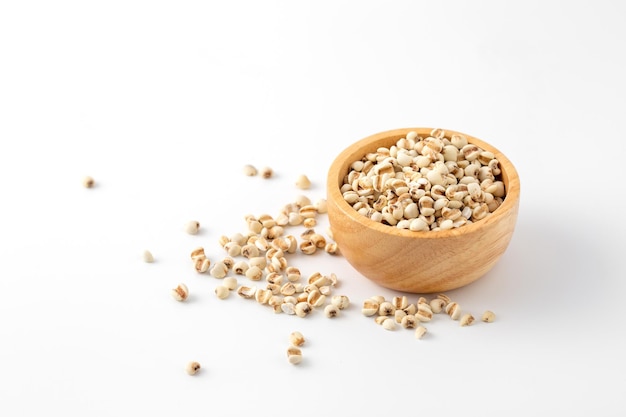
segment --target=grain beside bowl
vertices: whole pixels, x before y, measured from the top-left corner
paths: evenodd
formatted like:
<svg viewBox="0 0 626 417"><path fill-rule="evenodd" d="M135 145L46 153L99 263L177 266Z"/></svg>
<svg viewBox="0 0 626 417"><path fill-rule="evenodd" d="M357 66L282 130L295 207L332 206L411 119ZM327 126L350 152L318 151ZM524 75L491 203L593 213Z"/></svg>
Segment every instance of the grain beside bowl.
<svg viewBox="0 0 626 417"><path fill-rule="evenodd" d="M339 154L330 166L327 181L327 195L328 217L333 236L342 254L353 267L367 278L387 288L414 293L430 293L451 290L473 282L487 273L500 258L508 246L516 225L520 193L519 177L513 165L506 156L493 146L479 139L464 133L444 129L422 128L404 128L377 133L357 141ZM391 149L401 140L407 143L407 136L415 142L439 138L444 144L451 145L451 138L457 141L461 138L497 160L497 172L490 184L500 181L504 189L499 188L495 195L501 195L488 214L482 213L478 217L452 227L447 221L445 227L433 226L430 216L421 216L424 221L431 222L428 228L410 230L406 222L403 229L391 224L393 220L372 219L372 211L363 210L359 212L343 196L350 187L345 185L346 180L356 161L362 161L370 154ZM376 193L370 194L355 182L355 190L363 202L371 207L378 199ZM431 158L432 163L445 160L442 150L423 152ZM475 207L486 206L483 193ZM438 186L436 199L447 199ZM466 206L458 202L451 206L462 211ZM421 192L411 196L417 199L416 203L425 195ZM434 201L441 217L442 204ZM423 177L428 179L429 168L425 168ZM402 172L402 167L395 163L396 172ZM393 193L386 195L394 202ZM431 176L435 184L441 181ZM429 180L428 188L433 187Z"/></svg>

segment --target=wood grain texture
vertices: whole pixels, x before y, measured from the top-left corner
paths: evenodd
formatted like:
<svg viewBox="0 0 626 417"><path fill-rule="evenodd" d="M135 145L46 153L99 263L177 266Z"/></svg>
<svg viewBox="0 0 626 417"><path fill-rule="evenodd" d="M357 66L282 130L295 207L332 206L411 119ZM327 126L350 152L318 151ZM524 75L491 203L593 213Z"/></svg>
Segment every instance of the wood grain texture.
<svg viewBox="0 0 626 417"><path fill-rule="evenodd" d="M410 293L430 293L446 291L468 285L484 275L495 265L507 248L514 231L517 219L520 194L520 181L516 170L508 158L491 145L464 133L446 130L446 137L456 134L462 134L472 143L493 153L500 163L506 194L503 204L485 219L452 230L415 232L400 229L373 221L358 213L344 200L339 188L353 161L360 160L367 152L373 152L380 147L388 147L411 131L415 131L422 137L429 134L432 128L404 128L374 134L355 143L339 154L329 168L327 183L328 216L333 235L343 256L358 271L366 277L387 288Z"/></svg>

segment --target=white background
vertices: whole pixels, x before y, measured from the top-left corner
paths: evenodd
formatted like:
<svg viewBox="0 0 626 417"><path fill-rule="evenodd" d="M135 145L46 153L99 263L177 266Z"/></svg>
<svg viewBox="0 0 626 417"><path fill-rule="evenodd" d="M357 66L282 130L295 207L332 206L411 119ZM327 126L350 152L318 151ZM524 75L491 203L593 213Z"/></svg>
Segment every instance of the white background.
<svg viewBox="0 0 626 417"><path fill-rule="evenodd" d="M599 415L622 416L626 411L626 383L623 238L624 111L626 107L624 3L616 1L385 1L224 1L102 1L3 1L0 10L0 416L215 415L427 415ZM222 302L212 293L219 280L195 272L188 253L201 245L213 261L223 257L217 238L245 230L244 215L273 213L302 193L314 200L325 197L326 171L334 156L355 141L376 132L410 126L440 127L467 133L495 145L517 166L522 186L519 218L514 236L500 263L479 281L448 294L477 317L487 308L497 312L496 322L463 328L443 315L428 323L429 334L417 341L410 330L386 331L360 314L360 302L371 295L400 295L370 283L338 256L291 257L304 272L336 273L342 282L335 292L349 295L353 306L333 321L318 312L306 318L273 314L268 308L234 295ZM298 367L288 364L285 353L290 331L305 334L304 360ZM274 168L275 178L244 177L242 167L247 163ZM176 303L168 292L181 281L192 293L187 303ZM304 193L293 185L298 174L308 174L314 186ZM203 225L200 235L186 235L182 225L195 218ZM188 360L200 361L203 370L192 378L183 371ZM80 185L84 175L94 176L98 186L89 190ZM140 259L144 249L152 250L157 262L148 265Z"/></svg>

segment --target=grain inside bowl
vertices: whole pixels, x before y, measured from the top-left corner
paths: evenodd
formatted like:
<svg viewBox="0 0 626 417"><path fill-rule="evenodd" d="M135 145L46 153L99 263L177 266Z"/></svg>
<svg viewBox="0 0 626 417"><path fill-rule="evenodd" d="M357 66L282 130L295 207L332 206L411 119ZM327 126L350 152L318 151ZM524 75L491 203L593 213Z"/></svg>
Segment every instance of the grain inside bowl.
<svg viewBox="0 0 626 417"><path fill-rule="evenodd" d="M405 128L375 134L356 142L338 155L329 169L327 184L328 216L335 240L341 252L351 265L366 277L388 288L415 293L427 293L445 291L469 284L482 276L493 267L508 246L515 226L519 202L519 178L514 167L505 155L487 143L464 133L433 128ZM362 164L361 173L370 158L385 160L379 153L398 153L398 142L424 142L428 137L440 140L441 150L424 155L418 150L415 156L428 156L433 166L422 171L413 169L415 182L412 196L410 184L400 184L394 189L394 181L405 174L400 164L391 164L394 173L386 178L390 186L386 193L372 193L366 180L359 183L358 174L350 174ZM494 178L479 178L489 172L476 167L474 180L466 179L464 164L471 165L481 155ZM447 164L443 151L452 152L450 146L457 148L457 166L463 170L461 178L456 178L454 164ZM436 183L451 177L455 177L457 187L449 191ZM448 174L427 175L436 165L441 169L448 168ZM470 162L460 162L459 157L466 145ZM408 219L404 217L404 210L412 204L409 213L416 218ZM420 208L420 198L429 196L433 205L423 202ZM381 194L387 202L374 208ZM422 226L411 225L411 221L421 217ZM451 144L453 138L461 144L465 139L468 143L461 146ZM407 206L397 203L401 196ZM424 186L420 191L420 177ZM370 169L375 169L372 161Z"/></svg>
<svg viewBox="0 0 626 417"><path fill-rule="evenodd" d="M484 219L501 205L505 196L505 186L500 177L500 164L494 153L468 141L464 135L454 134L446 138L444 129L433 129L430 134L421 136L415 131L409 132L389 147L380 147L352 163L341 187L343 198L359 213L377 222L413 231L444 230L455 228Z"/></svg>

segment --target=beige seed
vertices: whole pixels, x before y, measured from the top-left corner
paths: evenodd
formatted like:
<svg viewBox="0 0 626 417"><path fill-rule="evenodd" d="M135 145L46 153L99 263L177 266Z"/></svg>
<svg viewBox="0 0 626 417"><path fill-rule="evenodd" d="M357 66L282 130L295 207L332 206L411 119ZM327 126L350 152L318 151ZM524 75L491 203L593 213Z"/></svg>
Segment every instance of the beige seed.
<svg viewBox="0 0 626 417"><path fill-rule="evenodd" d="M218 240L219 245L222 247L224 247L226 243L230 242L230 238L228 236L222 235L221 235Z"/></svg>
<svg viewBox="0 0 626 417"><path fill-rule="evenodd" d="M227 252L229 256L234 257L240 256L241 252L241 247L238 243L233 241L230 241L224 245L224 248Z"/></svg>
<svg viewBox="0 0 626 417"><path fill-rule="evenodd" d="M281 305L281 309L285 314L294 315L295 315L295 304L291 302L283 302Z"/></svg>
<svg viewBox="0 0 626 417"><path fill-rule="evenodd" d="M311 218L316 217L317 213L317 210L315 206L311 204L309 204L302 206L299 210L299 214L304 218Z"/></svg>
<svg viewBox="0 0 626 417"><path fill-rule="evenodd" d="M305 218L302 223L305 228L310 229L314 228L317 224L317 220L314 218Z"/></svg>
<svg viewBox="0 0 626 417"><path fill-rule="evenodd" d="M457 302L451 302L450 303L446 305L445 310L446 314L447 314L454 320L458 320L461 316L461 309Z"/></svg>
<svg viewBox="0 0 626 417"><path fill-rule="evenodd" d="M260 234L263 228L263 226L259 221L255 219L252 219L247 221L248 229L251 233L258 234Z"/></svg>
<svg viewBox="0 0 626 417"><path fill-rule="evenodd" d="M254 243L260 251L266 252L270 247L270 245L266 238L259 236L254 242Z"/></svg>
<svg viewBox="0 0 626 417"><path fill-rule="evenodd" d="M83 179L82 183L85 188L93 188L95 184L95 183L94 179L90 176L85 176Z"/></svg>
<svg viewBox="0 0 626 417"><path fill-rule="evenodd" d="M313 291L319 291L319 289L315 284L311 283L304 284L302 283L294 283L294 286L296 286L296 292L304 292L308 294L309 293Z"/></svg>
<svg viewBox="0 0 626 417"><path fill-rule="evenodd" d="M305 343L305 339L302 333L298 331L293 331L289 336L289 341L291 345L299 347L303 345Z"/></svg>
<svg viewBox="0 0 626 417"><path fill-rule="evenodd" d="M394 312L394 318L396 322L397 323L401 323L402 320L404 316L408 315L407 314L404 310L398 309Z"/></svg>
<svg viewBox="0 0 626 417"><path fill-rule="evenodd" d="M299 269L295 267L291 266L286 268L285 272L287 277L287 280L291 282L295 282L299 281L301 277L301 273Z"/></svg>
<svg viewBox="0 0 626 417"><path fill-rule="evenodd" d="M468 144L468 142L465 136L456 134L451 136L450 140L451 144L455 146L456 148L460 150L461 149Z"/></svg>
<svg viewBox="0 0 626 417"><path fill-rule="evenodd" d="M214 290L216 295L219 299L225 299L229 297L230 291L226 286L222 285L217 285Z"/></svg>
<svg viewBox="0 0 626 417"><path fill-rule="evenodd" d="M332 287L337 287L339 284L339 280L336 274L331 272L328 276L327 278L328 278Z"/></svg>
<svg viewBox="0 0 626 417"><path fill-rule="evenodd" d="M306 300L307 295L308 297L308 291L306 294L304 291L305 286L303 283L299 282L295 282L293 283L296 294L293 296L297 296L299 298L304 298L300 301Z"/></svg>
<svg viewBox="0 0 626 417"><path fill-rule="evenodd" d="M200 371L201 367L200 363L196 362L197 361L192 361L187 364L185 368L186 373L190 375L195 375Z"/></svg>
<svg viewBox="0 0 626 417"><path fill-rule="evenodd" d="M294 226L296 226L302 224L303 220L303 218L299 213L295 212L292 212L288 214L288 221L289 225Z"/></svg>
<svg viewBox="0 0 626 417"><path fill-rule="evenodd" d="M433 316L433 314L429 304L422 303L418 303L417 307L417 311L415 314L416 319L420 321L421 322L427 322L431 320Z"/></svg>
<svg viewBox="0 0 626 417"><path fill-rule="evenodd" d="M303 356L302 358L302 353L301 349L295 346L290 346L287 350L287 354L288 362L295 365L301 363Z"/></svg>
<svg viewBox="0 0 626 417"><path fill-rule="evenodd" d="M280 213L283 213L287 214L298 211L300 207L297 203L296 201L292 202L291 202L284 205L280 211Z"/></svg>
<svg viewBox="0 0 626 417"><path fill-rule="evenodd" d="M152 263L154 262L154 258L152 254L149 250L145 250L142 255L142 258L144 262L148 263Z"/></svg>
<svg viewBox="0 0 626 417"><path fill-rule="evenodd" d="M284 277L281 273L275 272L270 272L272 273L267 274L265 279L266 281L267 282L271 284L282 285Z"/></svg>
<svg viewBox="0 0 626 417"><path fill-rule="evenodd" d="M475 320L475 318L469 313L465 313L460 319L460 326L462 326L463 327L472 325L472 324Z"/></svg>
<svg viewBox="0 0 626 417"><path fill-rule="evenodd" d="M327 200L323 198L316 200L315 204L314 204L319 214L323 214L327 213Z"/></svg>
<svg viewBox="0 0 626 417"><path fill-rule="evenodd" d="M279 226L283 227L289 225L289 218L287 214L288 213L284 213L280 212L276 218L276 224Z"/></svg>
<svg viewBox="0 0 626 417"><path fill-rule="evenodd" d="M258 256L256 257L250 258L248 262L251 267L256 266L260 268L260 269L264 269L267 265L267 258L264 256Z"/></svg>
<svg viewBox="0 0 626 417"><path fill-rule="evenodd" d="M255 293L255 298L258 303L263 304L268 304L269 300L272 296L273 295L271 291L267 289L258 289Z"/></svg>
<svg viewBox="0 0 626 417"><path fill-rule="evenodd" d="M273 248L283 253L288 251L291 245L290 241L285 237L278 237L274 239L270 243L271 248Z"/></svg>
<svg viewBox="0 0 626 417"><path fill-rule="evenodd" d="M439 227L439 230L449 230L453 228L454 226L453 221L449 219L442 221Z"/></svg>
<svg viewBox="0 0 626 417"><path fill-rule="evenodd" d="M274 174L273 169L270 167L264 167L260 169L260 174L262 178L267 179L272 178L272 177Z"/></svg>
<svg viewBox="0 0 626 417"><path fill-rule="evenodd" d="M296 186L301 189L309 189L311 185L311 181L309 179L306 175L302 174L301 176L300 174L296 180Z"/></svg>
<svg viewBox="0 0 626 417"><path fill-rule="evenodd" d="M409 226L409 230L414 231L424 231L428 230L428 225L423 219L419 218L415 218L410 221Z"/></svg>
<svg viewBox="0 0 626 417"><path fill-rule="evenodd" d="M225 265L223 261L219 261L215 263L215 264L210 270L209 272L211 276L218 279L223 278L227 275L228 271L228 267Z"/></svg>
<svg viewBox="0 0 626 417"><path fill-rule="evenodd" d="M178 301L184 301L188 298L189 292L187 287L185 284L181 283L175 288L171 290L171 294L174 299Z"/></svg>
<svg viewBox="0 0 626 417"><path fill-rule="evenodd" d="M414 315L417 311L417 305L413 303L412 303L408 305L404 310L407 315Z"/></svg>
<svg viewBox="0 0 626 417"><path fill-rule="evenodd" d="M325 296L318 291L320 290L314 290L310 292L309 291L307 299L307 303L314 307L320 307L325 304L326 298L326 296Z"/></svg>
<svg viewBox="0 0 626 417"><path fill-rule="evenodd" d="M405 314L407 315L403 316L400 323L403 328L414 328L417 326L418 322L414 315Z"/></svg>
<svg viewBox="0 0 626 417"><path fill-rule="evenodd" d="M444 307L445 307L445 303L444 299L436 298L431 300L429 304L431 308L432 312L437 314L442 312Z"/></svg>
<svg viewBox="0 0 626 417"><path fill-rule="evenodd" d="M368 299L364 300L363 305L361 310L363 315L368 316L372 316L378 313L380 306L380 304L375 300L371 299Z"/></svg>
<svg viewBox="0 0 626 417"><path fill-rule="evenodd" d="M264 228L268 229L275 226L276 224L275 219L269 214L264 213L266 214L261 214L258 218L258 220L262 225Z"/></svg>
<svg viewBox="0 0 626 417"><path fill-rule="evenodd" d="M478 146L471 144L467 144L461 149L461 153L463 154L465 160L472 161L476 160L479 157L481 150Z"/></svg>
<svg viewBox="0 0 626 417"><path fill-rule="evenodd" d="M306 229L300 236L303 241L309 241L311 236L312 235L317 232L313 229Z"/></svg>
<svg viewBox="0 0 626 417"><path fill-rule="evenodd" d="M437 295L437 298L443 300L445 304L444 307L451 302L451 299L445 294L441 293Z"/></svg>
<svg viewBox="0 0 626 417"><path fill-rule="evenodd" d="M285 296L287 296L292 295L296 293L296 289L293 283L289 281L281 286L280 289L280 293Z"/></svg>
<svg viewBox="0 0 626 417"><path fill-rule="evenodd" d="M309 236L310 243L311 241L316 247L321 249L325 248L326 244L326 240L324 236L318 233L314 233Z"/></svg>
<svg viewBox="0 0 626 417"><path fill-rule="evenodd" d="M236 262L233 266L233 272L238 275L245 275L249 267L248 263L242 260Z"/></svg>
<svg viewBox="0 0 626 417"><path fill-rule="evenodd" d="M191 256L190 254L192 260L194 260L198 258L202 258L206 256L205 253L204 248L202 247L198 247L193 250L192 249Z"/></svg>
<svg viewBox="0 0 626 417"><path fill-rule="evenodd" d="M235 261L232 257L228 256L227 256L222 259L223 264L228 268L226 269L231 269L233 266L235 262Z"/></svg>
<svg viewBox="0 0 626 417"><path fill-rule="evenodd" d="M195 262L194 263L195 268L198 273L204 273L209 270L211 263L209 259L205 257L206 258L196 258Z"/></svg>
<svg viewBox="0 0 626 417"><path fill-rule="evenodd" d="M224 286L227 288L232 291L235 290L238 286L238 282L236 278L234 277L227 277L223 279L222 284Z"/></svg>
<svg viewBox="0 0 626 417"><path fill-rule="evenodd" d="M391 302L389 301L384 301L379 305L378 314L381 316L389 316L394 314L395 312L395 308Z"/></svg>
<svg viewBox="0 0 626 417"><path fill-rule="evenodd" d="M406 137L406 140L410 141L414 141L416 140L418 136L417 132L413 131L411 131L407 133L405 137Z"/></svg>
<svg viewBox="0 0 626 417"><path fill-rule="evenodd" d="M331 286L328 285L324 285L320 287L319 288L320 293L326 296L330 296L332 292Z"/></svg>
<svg viewBox="0 0 626 417"><path fill-rule="evenodd" d="M317 248L317 247L313 242L309 240L306 240L301 242L299 246L300 250L303 254L310 255L314 254L316 252ZM308 229L311 230L313 229Z"/></svg>
<svg viewBox="0 0 626 417"><path fill-rule="evenodd" d="M327 253L331 255L335 255L339 254L339 249L337 243L333 242L328 242L324 248L326 252Z"/></svg>
<svg viewBox="0 0 626 417"><path fill-rule="evenodd" d="M185 231L189 234L194 235L198 233L199 232L200 224L198 221L192 220L194 221L189 221L185 226Z"/></svg>
<svg viewBox="0 0 626 417"><path fill-rule="evenodd" d="M295 295L297 302L298 303L303 302L308 303L308 295L310 294L300 291L299 293L297 288L297 292Z"/></svg>
<svg viewBox="0 0 626 417"><path fill-rule="evenodd" d="M256 176L258 172L256 168L253 165L247 164L245 166L244 164L243 171L244 175L249 176Z"/></svg>
<svg viewBox="0 0 626 417"><path fill-rule="evenodd" d="M435 128L431 130L430 135L431 137L439 139L443 139L445 135L445 131L443 129L439 128Z"/></svg>
<svg viewBox="0 0 626 417"><path fill-rule="evenodd" d="M272 284L268 283L266 287L273 295L280 295L280 286L276 284Z"/></svg>
<svg viewBox="0 0 626 417"><path fill-rule="evenodd" d="M257 246L253 244L247 243L248 244L244 244L241 248L241 255L249 259L254 257L258 257L259 255L259 250Z"/></svg>
<svg viewBox="0 0 626 417"><path fill-rule="evenodd" d="M248 299L253 298L256 292L256 287L252 286L252 287L241 285L237 290L237 294L243 298L247 298Z"/></svg>
<svg viewBox="0 0 626 417"><path fill-rule="evenodd" d="M481 318L481 319L483 322L490 323L494 321L495 319L495 313L489 310L488 310L484 312Z"/></svg>
<svg viewBox="0 0 626 417"><path fill-rule="evenodd" d="M311 313L312 309L311 305L304 301L300 302L298 302L295 306L295 314L300 317L305 317L310 313Z"/></svg>
<svg viewBox="0 0 626 417"><path fill-rule="evenodd" d="M330 304L324 308L324 313L327 318L334 318L338 316L340 311L338 307L334 305Z"/></svg>
<svg viewBox="0 0 626 417"><path fill-rule="evenodd" d="M391 319L387 316L381 316L377 315L374 320L375 323L379 325L382 325L383 322L389 319Z"/></svg>
<svg viewBox="0 0 626 417"><path fill-rule="evenodd" d="M282 250L278 248L274 247L270 242L270 248L266 251L265 256L271 263L271 258L277 257L284 256L284 254Z"/></svg>
<svg viewBox="0 0 626 417"><path fill-rule="evenodd" d="M423 326L420 325L415 328L415 337L416 339L420 339L427 333L427 329Z"/></svg>
<svg viewBox="0 0 626 417"><path fill-rule="evenodd" d="M284 296L283 302L286 303L290 303L294 305L298 303L298 300L293 296Z"/></svg>
<svg viewBox="0 0 626 417"><path fill-rule="evenodd" d="M382 323L382 327L386 330L395 330L397 326L395 320L389 317L387 317Z"/></svg>
<svg viewBox="0 0 626 417"><path fill-rule="evenodd" d="M286 268L288 263L285 257L283 256L273 256L271 259L271 264L276 271L282 271Z"/></svg>
<svg viewBox="0 0 626 417"><path fill-rule="evenodd" d="M284 302L284 298L282 296L278 295L272 295L269 299L267 304L274 307L275 306L281 307L279 306Z"/></svg>
<svg viewBox="0 0 626 417"><path fill-rule="evenodd" d="M276 225L269 228L264 228L261 233L261 234L269 240L273 240L277 238L282 236L284 232L284 228L281 226Z"/></svg>
<svg viewBox="0 0 626 417"><path fill-rule="evenodd" d="M284 237L288 244L289 242L289 246L287 249L287 253L295 253L298 249L298 239L293 235L288 235Z"/></svg>
<svg viewBox="0 0 626 417"><path fill-rule="evenodd" d="M407 307L409 303L408 302L408 297L406 296L394 296L391 301L395 308L398 309L403 309Z"/></svg>
<svg viewBox="0 0 626 417"><path fill-rule="evenodd" d="M330 278L324 275L319 272L313 272L308 278L307 283L315 285L316 287L320 287L324 285L328 285L330 282Z"/></svg>
<svg viewBox="0 0 626 417"><path fill-rule="evenodd" d="M306 206L311 205L311 201L310 198L305 195L301 194L302 195L298 195L295 199L295 203L297 207L298 210L302 207Z"/></svg>
<svg viewBox="0 0 626 417"><path fill-rule="evenodd" d="M349 297L345 295L336 295L331 297L331 304L334 305L341 310L345 309L349 307L350 303Z"/></svg>
<svg viewBox="0 0 626 417"><path fill-rule="evenodd" d="M421 304L429 304L428 299L422 296L418 298L417 303L418 307Z"/></svg>
<svg viewBox="0 0 626 417"><path fill-rule="evenodd" d="M279 270L274 263L270 263L264 268L265 273L269 274L272 273L276 273L280 272Z"/></svg>

